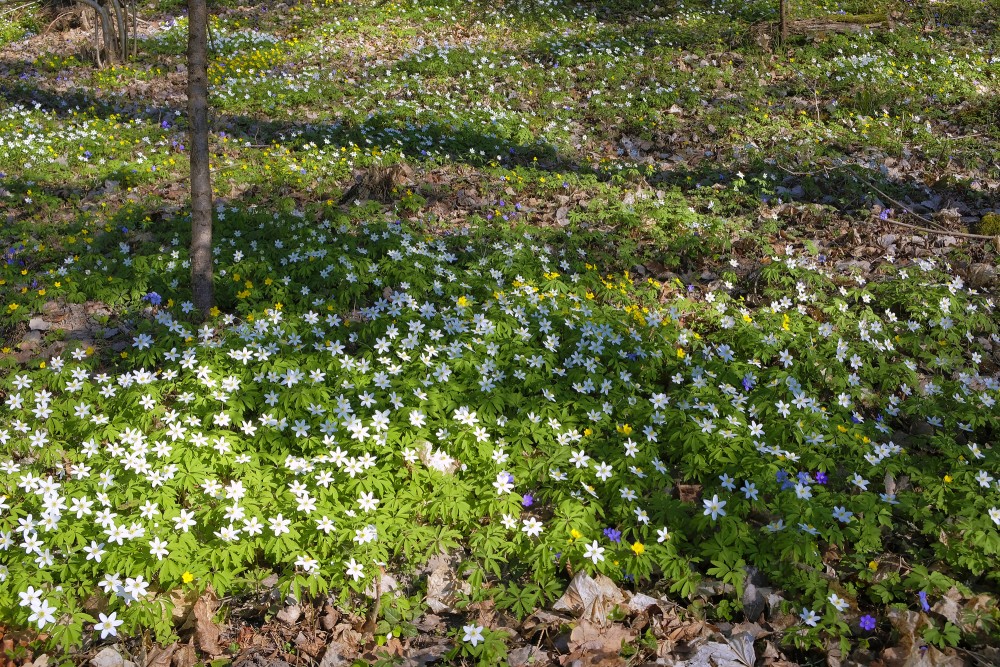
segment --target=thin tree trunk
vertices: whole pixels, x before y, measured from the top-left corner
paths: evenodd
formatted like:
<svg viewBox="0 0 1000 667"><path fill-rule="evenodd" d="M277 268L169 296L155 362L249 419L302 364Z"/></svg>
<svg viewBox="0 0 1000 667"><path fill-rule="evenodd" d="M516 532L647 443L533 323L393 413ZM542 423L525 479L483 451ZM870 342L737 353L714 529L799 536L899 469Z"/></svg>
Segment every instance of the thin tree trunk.
<svg viewBox="0 0 1000 667"><path fill-rule="evenodd" d="M194 304L204 317L214 305L212 243L212 197L208 139L207 33L208 25L207 0L188 0L189 31L188 42L188 109L190 136L190 155L192 234L190 253Z"/></svg>
<svg viewBox="0 0 1000 667"><path fill-rule="evenodd" d="M780 0L779 4L780 42L782 46L787 42L788 36L787 5L787 0Z"/></svg>

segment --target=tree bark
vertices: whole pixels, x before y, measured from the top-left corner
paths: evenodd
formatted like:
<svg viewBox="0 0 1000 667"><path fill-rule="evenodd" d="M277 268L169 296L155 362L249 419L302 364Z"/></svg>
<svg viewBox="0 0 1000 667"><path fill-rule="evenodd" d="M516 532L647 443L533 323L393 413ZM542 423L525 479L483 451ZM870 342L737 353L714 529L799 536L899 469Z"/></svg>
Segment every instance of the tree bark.
<svg viewBox="0 0 1000 667"><path fill-rule="evenodd" d="M779 21L780 43L783 47L787 41L788 37L787 2L787 0L779 0Z"/></svg>
<svg viewBox="0 0 1000 667"><path fill-rule="evenodd" d="M189 129L192 231L190 254L193 299L195 307L205 316L214 305L212 240L212 196L208 138L207 32L208 26L207 0L188 0L189 31L187 60L188 84L188 113Z"/></svg>

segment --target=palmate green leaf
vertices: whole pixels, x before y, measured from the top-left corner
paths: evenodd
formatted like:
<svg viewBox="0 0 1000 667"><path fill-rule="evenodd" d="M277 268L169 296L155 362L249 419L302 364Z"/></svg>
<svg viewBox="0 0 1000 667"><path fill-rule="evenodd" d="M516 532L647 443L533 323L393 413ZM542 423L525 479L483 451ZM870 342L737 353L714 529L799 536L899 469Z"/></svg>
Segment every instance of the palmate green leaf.
<svg viewBox="0 0 1000 667"><path fill-rule="evenodd" d="M31 370L36 387L47 386L64 417L80 399L92 402L113 419L106 429L69 416L51 436L72 461L93 466L90 477L73 480L60 457L26 457L28 436L14 435L2 454L44 479L51 474L65 498L96 495L102 470L116 475L106 502L123 526L140 525L146 534L112 545L100 568L86 560L81 547L106 538L91 514L72 529L68 509L54 534L39 531L47 546L58 546L60 582L84 578L92 587L105 573L144 574L157 588L173 588L186 570L223 591L243 584L248 568L271 567L306 597L332 589L345 600L372 580L378 563L420 562L433 552L464 550L482 584L502 579L512 595L504 604L520 615L555 597L565 572L581 570L583 542L607 546L609 558L595 568L621 581L663 577L679 596L692 596L701 575L741 586L744 566L753 564L801 600L825 599L829 582L791 563L818 567L825 542L840 543L845 557L837 567L842 582L867 582L867 559L879 557L889 535L916 530L933 544L944 527L950 545L922 548L956 568L955 580L986 568L998 545L990 510L994 490L979 491L975 472L998 473L995 459L978 460L968 445L995 425L995 415L974 402L994 389L972 390L955 372L978 373L956 338L913 305L911 316L932 333L913 332L885 316L879 284L868 285L877 309L853 292L841 313L837 286L822 274L826 269L772 262L774 284L806 285L826 320L800 316L795 305L755 309L749 324L723 289L710 306L701 289L659 302L660 290L603 289L600 275L571 263L580 283L543 276L541 245L462 250L469 238L429 240L374 223L336 230L322 221L291 216L257 231L255 223L221 243L220 269L238 271L228 260L236 247L250 255L250 238L268 248L237 269L256 284L275 275L275 284L245 305L266 330L211 319L221 346L186 345L157 322L140 325L158 338L149 363L161 372L180 366L163 358L164 345L193 350L214 378L238 376L242 388L220 399L187 368L167 386L119 386L114 400L98 399L95 381L71 397L63 375ZM394 314L322 329L315 337L305 312L346 314L383 300L385 287L414 299ZM904 418L941 417L933 438L916 441L874 465L864 457L893 436L877 427L909 428ZM28 512L41 516L43 495L19 487L20 472L0 474L0 484L16 502L0 525L11 531ZM15 545L9 552L12 586L49 585L53 576ZM210 438L207 447L179 437L166 458L152 452L158 442L170 440L161 419L167 408L177 409L189 430ZM265 522L264 535L225 542L218 535L234 505ZM351 370L311 344L340 339L349 357L371 361L368 371ZM877 322L880 340L900 331L892 355L857 336L860 321ZM941 393L926 395L903 361L933 362L938 357L952 366L920 368L919 376L940 383ZM453 459L439 472L410 452L425 440ZM878 498L886 473L911 480L890 506ZM227 351L274 344L268 361L234 362ZM285 387L279 373L325 369L327 379ZM638 304L673 320L654 329L623 309ZM341 394L369 435L352 438L346 413L332 418ZM807 502L775 478L805 474L812 491ZM291 247L332 249L323 261L290 261ZM854 378L848 362L834 361L840 336L863 363ZM885 585L886 600L907 602L918 582ZM275 539L266 524L279 512L294 521L293 532ZM136 470L108 446L140 450L149 469ZM172 529L181 507L194 511L197 524L186 534ZM78 428L101 441L94 457L79 452ZM148 552L152 536L166 536L170 553L162 562ZM370 347L397 327L385 365ZM481 434L457 421L454 413L463 407L476 411ZM149 263L165 286L179 272L154 257ZM703 485L699 496L677 499L676 479ZM705 516L703 502L715 495L726 502L726 515ZM543 318L561 340L558 353L544 349ZM308 577L295 562L303 554L319 560L319 573ZM424 326L406 361L400 355L411 326ZM380 498L376 510L359 510L358 497L364 490ZM573 384L613 382L609 393L581 392ZM384 440L374 432L375 408L389 415ZM480 381L495 370L507 374L492 391L480 388ZM147 499L158 503L162 516L142 518L138 510ZM378 260L385 285L375 285L363 267ZM831 517L834 506L848 507L854 518L842 526ZM114 606L135 621L143 602L127 606L114 596ZM411 428L407 418L415 408L427 414L427 425ZM496 326L491 333L473 333L480 313ZM337 526L328 536L317 529L319 516L330 516ZM233 450L222 455L211 447L214 437L226 437ZM429 376L440 362L453 373L446 383ZM570 464L571 453L582 450L592 458L587 467ZM345 570L353 557L365 570L357 583ZM135 407L146 392L159 402L153 412ZM506 472L516 481L510 493L493 488ZM630 424L635 453L625 455L624 423ZM178 466L154 488L147 474ZM739 489L745 481L755 484L760 498L747 499ZM296 419L310 424L308 438L291 434ZM289 424L281 431L260 421L264 413ZM612 465L610 480L596 478L598 461ZM147 442L120 442L138 425ZM453 306L465 294L474 304L463 316ZM512 289L514 275L544 292ZM695 422L711 415L717 428L705 434ZM265 310L284 302L280 327ZM359 273L357 284L338 291L349 270ZM736 361L720 362L721 343L731 346ZM134 352L117 372L148 361ZM849 481L855 471L870 481L866 491ZM230 498L226 489L241 481L246 495ZM226 428L213 420L225 410L235 422ZM525 357L542 356L543 368L526 368ZM392 366L387 389L373 375ZM853 408L837 406L839 392L850 393ZM245 418L258 429L251 437L236 424ZM751 421L764 425L764 436L747 435ZM654 410L651 396L662 392L670 400ZM786 347L795 361L788 369L778 359ZM32 421L29 408L12 410L14 418ZM328 417L338 429L324 435L319 428ZM365 235L376 230L389 236L369 244ZM528 536L529 519L539 521L540 535ZM778 410L803 395L812 403ZM718 304L737 322L726 329ZM277 392L277 405L264 405L265 392ZM180 405L180 391L191 391L196 400ZM97 373L96 362L67 365ZM372 405L358 405L361 392L371 392ZM277 236L290 242L284 249L270 249ZM818 330L821 322L836 327L828 338ZM722 488L722 473L733 479L735 489ZM498 267L504 286L483 267ZM424 303L436 305L437 314L421 314ZM181 313L174 313L180 326L194 327ZM419 359L436 347L430 367ZM622 530L621 543L603 531ZM951 292L935 287L928 300ZM464 357L450 358L451 342ZM434 275L436 265L456 276ZM569 545L575 529L584 539Z"/></svg>

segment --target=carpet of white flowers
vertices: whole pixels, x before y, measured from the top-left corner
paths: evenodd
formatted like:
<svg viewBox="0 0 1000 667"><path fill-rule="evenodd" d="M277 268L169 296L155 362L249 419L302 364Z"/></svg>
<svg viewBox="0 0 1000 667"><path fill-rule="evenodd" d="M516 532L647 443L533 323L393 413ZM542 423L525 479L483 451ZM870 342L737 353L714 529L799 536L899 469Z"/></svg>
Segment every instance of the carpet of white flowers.
<svg viewBox="0 0 1000 667"><path fill-rule="evenodd" d="M678 598L693 594L703 576L742 588L749 564L794 602L803 637L865 635L891 604L914 607L954 585L996 589L1000 535L1000 464L995 447L1000 389L988 348L997 345L995 304L932 259L893 263L877 283L835 275L822 258L799 252L768 259L760 274L766 300L753 309L736 292L737 259L716 290L603 273L574 236L544 243L527 234L498 240L471 231L428 237L391 222L362 224L222 209L216 256L220 298L233 304L201 324L181 295L189 271L182 237L142 256L122 238L117 257L95 253L65 260L59 274L83 278L109 271L142 274L149 283L125 350L113 360L83 345L11 370L0 382L0 606L13 621L70 644L96 630L102 637L147 627L169 638L171 591L210 584L220 593L238 589L259 572L277 571L285 588L306 597L329 592L345 601L385 568L408 570L439 550L464 549L470 578L488 588L523 579L561 590L572 571L600 571L625 586L665 585ZM921 558L907 576L879 577L882 554L902 551Z"/></svg>

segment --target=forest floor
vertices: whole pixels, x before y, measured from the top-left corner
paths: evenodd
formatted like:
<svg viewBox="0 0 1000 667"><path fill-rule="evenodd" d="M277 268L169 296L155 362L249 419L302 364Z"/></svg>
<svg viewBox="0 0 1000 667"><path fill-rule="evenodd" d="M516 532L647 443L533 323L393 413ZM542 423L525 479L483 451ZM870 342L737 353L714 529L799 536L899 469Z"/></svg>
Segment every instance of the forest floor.
<svg viewBox="0 0 1000 667"><path fill-rule="evenodd" d="M197 314L189 304L185 3L162 0L141 6L136 57L100 68L80 17L30 5L0 11L0 621L8 664L175 665L501 664L620 665L991 665L1000 663L1000 411L1000 341L995 299L1000 291L1000 5L997 0L793 3L789 39L776 43L777 2L321 1L278 3L212 2L210 65L217 309Z"/></svg>

